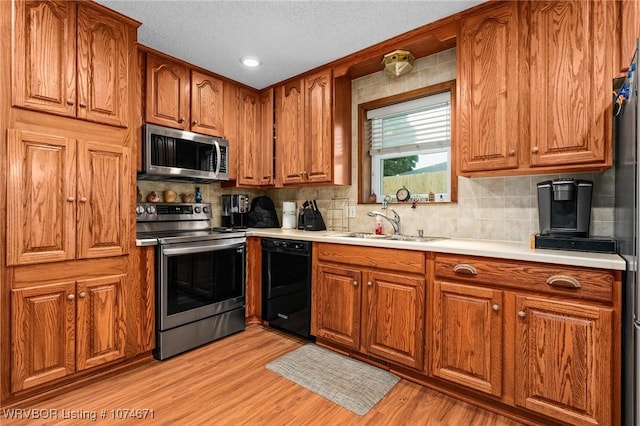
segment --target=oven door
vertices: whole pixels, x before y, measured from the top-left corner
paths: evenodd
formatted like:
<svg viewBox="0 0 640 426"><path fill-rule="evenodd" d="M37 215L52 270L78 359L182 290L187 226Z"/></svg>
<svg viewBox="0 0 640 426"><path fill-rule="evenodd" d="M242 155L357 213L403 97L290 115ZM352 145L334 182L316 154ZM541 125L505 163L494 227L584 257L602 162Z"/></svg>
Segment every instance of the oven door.
<svg viewBox="0 0 640 426"><path fill-rule="evenodd" d="M245 307L245 256L246 238L230 238L174 244L159 245L157 289L158 325L160 330L167 330L188 323L236 309Z"/></svg>

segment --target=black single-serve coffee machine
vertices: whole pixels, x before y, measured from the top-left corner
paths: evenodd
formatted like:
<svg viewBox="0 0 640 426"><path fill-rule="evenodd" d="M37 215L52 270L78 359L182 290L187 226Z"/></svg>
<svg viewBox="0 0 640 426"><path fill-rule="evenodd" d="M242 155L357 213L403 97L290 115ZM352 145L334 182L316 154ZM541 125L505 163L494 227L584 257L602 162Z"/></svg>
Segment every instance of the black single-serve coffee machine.
<svg viewBox="0 0 640 426"><path fill-rule="evenodd" d="M221 212L221 226L227 228L243 228L247 227L247 217L249 209L249 196L245 194L230 194L221 196L222 201Z"/></svg>
<svg viewBox="0 0 640 426"><path fill-rule="evenodd" d="M593 182L588 180L575 180L568 177L551 181L545 181L537 183L538 212L540 232L535 238L535 248L541 248L604 252L615 252L615 241L596 237L590 237L589 232L591 216L591 210L593 186Z"/></svg>
<svg viewBox="0 0 640 426"><path fill-rule="evenodd" d="M537 184L540 235L579 237L588 237L590 224L592 191L593 185L591 181L566 178L549 181L544 181Z"/></svg>

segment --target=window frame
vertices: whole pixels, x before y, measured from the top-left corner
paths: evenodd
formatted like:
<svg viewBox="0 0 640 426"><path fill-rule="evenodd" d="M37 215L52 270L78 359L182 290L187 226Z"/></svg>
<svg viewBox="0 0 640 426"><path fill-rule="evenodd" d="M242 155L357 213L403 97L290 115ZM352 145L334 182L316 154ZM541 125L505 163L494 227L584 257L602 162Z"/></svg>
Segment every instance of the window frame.
<svg viewBox="0 0 640 426"><path fill-rule="evenodd" d="M367 120L367 111L449 91L451 103L451 118L450 169L450 201L445 202L457 203L457 158L456 149L454 149L457 131L456 120L456 80L444 82L395 95L358 104L358 178L358 203L363 204L372 204L380 202L369 198L372 191L372 158L369 154L368 141L365 134L365 124ZM403 204L394 200L393 203Z"/></svg>

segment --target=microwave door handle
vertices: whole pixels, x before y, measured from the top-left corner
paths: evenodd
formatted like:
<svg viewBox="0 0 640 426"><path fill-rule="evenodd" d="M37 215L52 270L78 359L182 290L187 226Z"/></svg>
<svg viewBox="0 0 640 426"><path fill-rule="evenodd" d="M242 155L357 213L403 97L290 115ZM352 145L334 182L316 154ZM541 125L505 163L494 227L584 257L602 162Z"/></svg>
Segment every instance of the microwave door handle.
<svg viewBox="0 0 640 426"><path fill-rule="evenodd" d="M215 175L218 176L220 169L220 164L222 159L221 156L221 151L220 146L218 141L215 141L216 154L217 156Z"/></svg>

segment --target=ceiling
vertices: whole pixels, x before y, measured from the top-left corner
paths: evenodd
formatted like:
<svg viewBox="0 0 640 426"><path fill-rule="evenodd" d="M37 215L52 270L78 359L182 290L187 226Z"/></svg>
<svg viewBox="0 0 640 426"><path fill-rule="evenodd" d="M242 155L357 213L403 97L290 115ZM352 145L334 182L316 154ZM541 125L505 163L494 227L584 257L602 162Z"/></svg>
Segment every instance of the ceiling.
<svg viewBox="0 0 640 426"><path fill-rule="evenodd" d="M142 44L251 87L261 89L294 76L483 2L483 0L415 0L334 1L318 0L278 1L265 0L257 1L129 0L95 0L102 4L142 23L138 31L138 41ZM259 67L250 69L240 63L241 56L257 56L263 61Z"/></svg>

